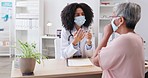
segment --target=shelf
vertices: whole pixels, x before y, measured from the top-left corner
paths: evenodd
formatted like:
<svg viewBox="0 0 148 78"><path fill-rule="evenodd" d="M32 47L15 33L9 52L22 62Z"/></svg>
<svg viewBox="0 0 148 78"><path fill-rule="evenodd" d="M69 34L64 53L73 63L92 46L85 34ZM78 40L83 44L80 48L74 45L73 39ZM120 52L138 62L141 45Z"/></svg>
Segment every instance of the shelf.
<svg viewBox="0 0 148 78"><path fill-rule="evenodd" d="M115 6L113 5L100 5L100 7L108 8L109 6L111 8Z"/></svg>
<svg viewBox="0 0 148 78"><path fill-rule="evenodd" d="M37 1L19 1L16 3L16 7L26 7L35 6L39 6L39 2Z"/></svg>
<svg viewBox="0 0 148 78"><path fill-rule="evenodd" d="M0 48L9 48L11 46L0 46Z"/></svg>
<svg viewBox="0 0 148 78"><path fill-rule="evenodd" d="M17 55L15 52L15 56L21 56L22 54L21 53L17 53Z"/></svg>
<svg viewBox="0 0 148 78"><path fill-rule="evenodd" d="M1 16L0 19L0 56L11 56L11 43L13 35L14 35L13 32L14 27L13 22L14 21L13 18L13 9L14 9L13 5L13 1L2 0L4 1L1 0L0 3L1 4L3 5L3 2L5 2L4 5L4 7L0 7L1 10L0 15ZM6 19L9 18L11 19Z"/></svg>
<svg viewBox="0 0 148 78"><path fill-rule="evenodd" d="M112 19L110 18L99 18L99 20L106 21L110 21Z"/></svg>
<svg viewBox="0 0 148 78"><path fill-rule="evenodd" d="M42 49L42 51L48 51L48 49Z"/></svg>
<svg viewBox="0 0 148 78"><path fill-rule="evenodd" d="M31 6L38 7L40 5L34 5L28 4L24 4L20 5L22 4L17 4L16 7L30 7Z"/></svg>
<svg viewBox="0 0 148 78"><path fill-rule="evenodd" d="M0 56L10 56L11 55L9 51L0 51Z"/></svg>
<svg viewBox="0 0 148 78"><path fill-rule="evenodd" d="M27 32L28 28L16 28L16 30L21 31L22 30L26 30Z"/></svg>
<svg viewBox="0 0 148 78"><path fill-rule="evenodd" d="M2 32L3 34L6 33L8 34L10 32L6 31L0 31L0 35Z"/></svg>
<svg viewBox="0 0 148 78"><path fill-rule="evenodd" d="M10 56L12 54L0 54L0 56Z"/></svg>
<svg viewBox="0 0 148 78"><path fill-rule="evenodd" d="M23 16L18 16L20 17L16 17L16 19L39 19L38 16L32 16L28 17L27 15L27 17Z"/></svg>
<svg viewBox="0 0 148 78"><path fill-rule="evenodd" d="M23 13L20 13L16 14L16 19L38 19L39 18L39 14L35 14Z"/></svg>
<svg viewBox="0 0 148 78"><path fill-rule="evenodd" d="M8 35L6 36L0 36L0 39L7 39L11 37Z"/></svg>
<svg viewBox="0 0 148 78"><path fill-rule="evenodd" d="M53 45L48 45L45 47L51 48L55 48L55 46Z"/></svg>
<svg viewBox="0 0 148 78"><path fill-rule="evenodd" d="M9 38L10 37L8 33L6 36L6 34L2 36L1 33L0 35L1 35L0 38Z"/></svg>
<svg viewBox="0 0 148 78"><path fill-rule="evenodd" d="M36 46L38 51L41 50L40 47L41 44L40 43L41 35L42 37L41 33L44 33L43 30L39 30L41 29L45 29L43 28L44 26L44 21L41 19L44 19L44 0L15 0L15 10L14 8L15 12L14 17L16 21L15 22L15 41L16 43L18 39L23 40L21 41L34 42L36 43ZM19 52L15 52L15 55L20 55L20 53ZM16 46L18 46L17 44Z"/></svg>
<svg viewBox="0 0 148 78"><path fill-rule="evenodd" d="M23 31L34 30L38 30L38 28L31 28L27 27L29 28L21 27L16 27L15 31L16 30L17 31L21 31L25 30Z"/></svg>
<svg viewBox="0 0 148 78"><path fill-rule="evenodd" d="M42 39L55 39L59 37L51 36L42 36Z"/></svg>

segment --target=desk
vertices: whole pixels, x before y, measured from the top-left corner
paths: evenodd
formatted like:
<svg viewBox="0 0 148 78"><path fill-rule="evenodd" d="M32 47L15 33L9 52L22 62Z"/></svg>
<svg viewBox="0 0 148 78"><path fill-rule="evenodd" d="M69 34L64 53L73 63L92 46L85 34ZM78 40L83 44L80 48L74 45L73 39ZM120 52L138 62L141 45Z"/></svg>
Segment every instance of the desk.
<svg viewBox="0 0 148 78"><path fill-rule="evenodd" d="M89 76L87 78L90 78L91 77L92 78L91 76L91 74L92 76L95 76L95 77L92 77L95 78L96 77L96 78L99 78L99 74L101 74L102 72L101 68L100 67L96 67L96 66L88 66L88 67L67 67L66 60L55 60L55 59L47 59L42 61L44 61L44 63L41 63L41 64L36 63L36 66L34 71L34 75L31 76L22 76L22 74L21 74L20 69L17 68L15 68L15 66L14 66L14 62L12 64L11 76L12 78L28 78L28 77L31 77L31 78L76 78L76 77L85 76L80 78L86 78L85 75ZM148 65L145 65L146 70L148 70ZM148 64L148 62L146 62ZM90 77L89 77L90 76Z"/></svg>
<svg viewBox="0 0 148 78"><path fill-rule="evenodd" d="M36 78L68 78L66 77L75 78L81 76L88 75L86 76L91 75L96 75L96 78L99 78L99 74L103 73L102 72L101 68L99 67L94 66L78 67L67 67L66 60L59 60L51 59L42 60L44 61L44 63L38 64L36 62L36 66L34 71L34 75L30 76L22 76L21 71L20 73L20 69L16 68L14 68L14 61L12 65L11 76L13 78L25 78L29 77ZM84 76L83 78L85 78Z"/></svg>

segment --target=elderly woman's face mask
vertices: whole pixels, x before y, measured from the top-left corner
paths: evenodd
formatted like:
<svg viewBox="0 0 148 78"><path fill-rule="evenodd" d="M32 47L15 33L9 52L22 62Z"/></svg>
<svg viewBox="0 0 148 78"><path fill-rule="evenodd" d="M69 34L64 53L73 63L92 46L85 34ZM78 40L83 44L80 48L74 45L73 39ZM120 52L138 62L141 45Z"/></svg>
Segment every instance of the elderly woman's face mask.
<svg viewBox="0 0 148 78"><path fill-rule="evenodd" d="M114 21L115 23L115 20L119 19L121 17L115 17L117 18L113 18L111 22L111 25L114 32L117 31L117 30L121 24L117 25L119 26L115 25Z"/></svg>

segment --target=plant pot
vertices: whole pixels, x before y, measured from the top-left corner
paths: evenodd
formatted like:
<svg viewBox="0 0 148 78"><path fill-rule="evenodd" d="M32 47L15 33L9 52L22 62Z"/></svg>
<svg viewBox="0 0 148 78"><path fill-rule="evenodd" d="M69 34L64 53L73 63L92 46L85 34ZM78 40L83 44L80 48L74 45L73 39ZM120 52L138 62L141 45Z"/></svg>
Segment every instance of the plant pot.
<svg viewBox="0 0 148 78"><path fill-rule="evenodd" d="M36 60L32 58L20 58L20 69L23 75L32 75L35 67Z"/></svg>

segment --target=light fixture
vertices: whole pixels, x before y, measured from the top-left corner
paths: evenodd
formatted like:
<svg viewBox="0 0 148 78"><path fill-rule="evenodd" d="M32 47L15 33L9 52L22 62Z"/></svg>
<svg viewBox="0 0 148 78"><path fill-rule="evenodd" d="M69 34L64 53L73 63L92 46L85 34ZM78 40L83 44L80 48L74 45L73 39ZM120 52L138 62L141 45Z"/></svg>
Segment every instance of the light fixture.
<svg viewBox="0 0 148 78"><path fill-rule="evenodd" d="M51 27L49 26L52 26L52 24L53 23L49 22L48 21L47 26Z"/></svg>
<svg viewBox="0 0 148 78"><path fill-rule="evenodd" d="M51 26L52 28L52 23L48 21L47 26L48 30L46 31L48 32L47 35L48 36L52 36L49 31L50 29Z"/></svg>

